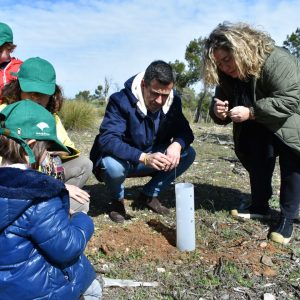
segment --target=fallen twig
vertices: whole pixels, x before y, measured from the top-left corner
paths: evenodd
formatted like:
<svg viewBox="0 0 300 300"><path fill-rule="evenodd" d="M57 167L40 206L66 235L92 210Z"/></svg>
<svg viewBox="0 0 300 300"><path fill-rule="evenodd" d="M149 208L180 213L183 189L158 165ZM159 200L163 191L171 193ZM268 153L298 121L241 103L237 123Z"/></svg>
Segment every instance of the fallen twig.
<svg viewBox="0 0 300 300"><path fill-rule="evenodd" d="M104 283L104 287L155 287L159 286L159 283L157 282L144 282L132 280L114 279L109 278L105 277L102 277Z"/></svg>

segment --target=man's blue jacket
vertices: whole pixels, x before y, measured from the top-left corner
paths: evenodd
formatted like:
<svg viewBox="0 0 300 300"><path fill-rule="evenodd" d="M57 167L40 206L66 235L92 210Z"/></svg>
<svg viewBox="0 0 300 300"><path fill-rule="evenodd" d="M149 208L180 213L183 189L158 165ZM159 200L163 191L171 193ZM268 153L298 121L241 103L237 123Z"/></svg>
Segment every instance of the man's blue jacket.
<svg viewBox="0 0 300 300"><path fill-rule="evenodd" d="M167 145L176 140L181 145L183 149L187 148L193 141L194 137L188 122L182 112L181 98L174 93L173 101L166 113L161 109L159 127L155 135L155 125L152 118L143 113L137 104L139 100L135 96L132 91L132 86L135 76L125 82L125 88L118 92L111 95L106 110L104 118L100 127L100 132L96 137L90 154L90 158L93 162L95 167L98 160L106 156L111 156L137 164L142 153L151 151L153 146L162 145Z"/></svg>
<svg viewBox="0 0 300 300"><path fill-rule="evenodd" d="M78 300L80 296L89 286L95 278L95 273L93 267L83 253L87 243L91 236L94 228L92 220L85 213L76 213L70 219L68 215L69 205L69 197L63 183L49 176L33 170L23 170L15 168L0 167L0 299L11 300L53 299Z"/></svg>

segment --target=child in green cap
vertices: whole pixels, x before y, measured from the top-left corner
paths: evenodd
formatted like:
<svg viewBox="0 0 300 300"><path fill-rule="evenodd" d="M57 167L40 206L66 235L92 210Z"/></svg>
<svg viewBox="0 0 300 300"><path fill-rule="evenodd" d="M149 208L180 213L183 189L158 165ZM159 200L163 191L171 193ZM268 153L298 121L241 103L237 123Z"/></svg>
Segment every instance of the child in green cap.
<svg viewBox="0 0 300 300"><path fill-rule="evenodd" d="M1 247L0 264L0 299L72 299L77 300L82 296L87 300L101 299L102 289L100 284L96 279L96 274L91 264L83 253L87 244L93 233L94 228L92 219L82 211L69 216L69 198L67 190L62 182L40 172L36 171L48 151L70 151L57 139L55 119L45 108L30 100L23 100L7 106L0 114L0 154L2 158L0 169L0 243Z"/></svg>
<svg viewBox="0 0 300 300"><path fill-rule="evenodd" d="M58 175L65 183L70 194L71 206L71 211L83 211L87 212L89 209L89 194L82 189L88 179L92 173L92 162L86 157L80 155L80 151L76 149L74 144L70 139L57 113L61 109L63 102L62 92L60 88L56 83L56 74L54 68L48 61L38 57L26 59L22 65L18 73L13 73L18 79L13 81L6 86L2 94L4 102L9 104L20 100L29 99L38 103L49 110L53 115L56 121L57 134L60 141L69 149L71 153L60 152L58 156L48 155L42 165L43 171L51 175L56 175L61 173L59 164L61 159L64 172L63 176Z"/></svg>
<svg viewBox="0 0 300 300"><path fill-rule="evenodd" d="M0 22L0 107L2 102L1 97L1 92L4 86L10 82L11 80L15 79L15 76L11 75L11 72L17 72L22 64L22 61L14 57L11 57L11 54L17 46L13 44L13 33L10 27L6 24Z"/></svg>

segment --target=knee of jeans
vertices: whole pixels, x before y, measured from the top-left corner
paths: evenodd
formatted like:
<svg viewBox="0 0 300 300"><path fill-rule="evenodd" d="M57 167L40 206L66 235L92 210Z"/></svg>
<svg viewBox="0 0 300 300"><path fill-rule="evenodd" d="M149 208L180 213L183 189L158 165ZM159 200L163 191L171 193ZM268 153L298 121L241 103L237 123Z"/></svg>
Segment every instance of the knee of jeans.
<svg viewBox="0 0 300 300"><path fill-rule="evenodd" d="M126 171L124 167L120 164L106 164L102 169L104 176L107 180L124 180L125 176L126 178L125 171Z"/></svg>
<svg viewBox="0 0 300 300"><path fill-rule="evenodd" d="M122 182L124 181L126 177L125 176L122 172L118 172L118 171L114 169L115 170L110 170L110 172L109 172L106 170L104 170L104 176L106 183L107 181L116 182L120 182L118 181Z"/></svg>

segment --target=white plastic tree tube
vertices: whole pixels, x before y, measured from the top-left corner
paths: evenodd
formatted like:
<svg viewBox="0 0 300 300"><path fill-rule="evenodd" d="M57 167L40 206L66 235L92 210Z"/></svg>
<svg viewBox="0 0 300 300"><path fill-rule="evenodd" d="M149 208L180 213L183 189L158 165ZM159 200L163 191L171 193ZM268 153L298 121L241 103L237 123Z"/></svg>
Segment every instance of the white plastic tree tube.
<svg viewBox="0 0 300 300"><path fill-rule="evenodd" d="M181 251L191 251L195 250L196 245L195 236L195 225L194 202L194 188L193 184L189 183L175 183L176 207L176 244L177 248Z"/></svg>

